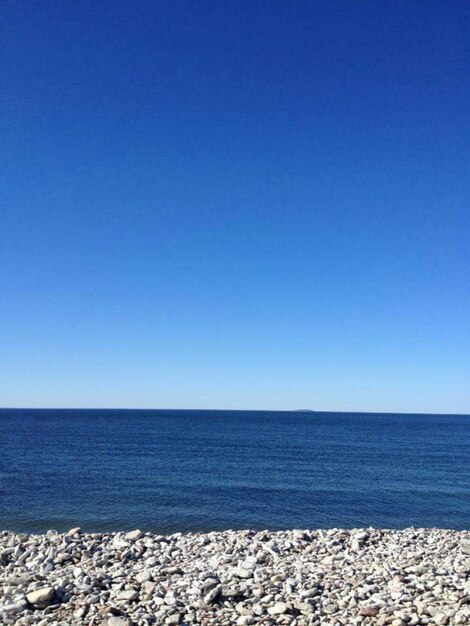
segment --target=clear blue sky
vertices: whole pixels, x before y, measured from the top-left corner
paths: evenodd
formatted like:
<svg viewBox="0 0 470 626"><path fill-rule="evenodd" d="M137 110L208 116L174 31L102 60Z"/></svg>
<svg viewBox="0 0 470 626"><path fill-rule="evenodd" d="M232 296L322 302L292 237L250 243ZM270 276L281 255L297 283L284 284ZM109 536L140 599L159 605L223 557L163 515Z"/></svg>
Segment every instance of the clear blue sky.
<svg viewBox="0 0 470 626"><path fill-rule="evenodd" d="M238 408L470 412L470 3L462 1L257 1L4 1L0 7L0 118L1 202L0 225L0 406Z"/></svg>

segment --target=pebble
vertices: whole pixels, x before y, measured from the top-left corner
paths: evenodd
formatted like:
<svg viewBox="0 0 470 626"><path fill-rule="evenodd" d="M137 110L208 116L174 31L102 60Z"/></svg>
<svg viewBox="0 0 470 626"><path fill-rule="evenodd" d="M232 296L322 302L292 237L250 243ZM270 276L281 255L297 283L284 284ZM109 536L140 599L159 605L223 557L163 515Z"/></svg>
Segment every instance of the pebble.
<svg viewBox="0 0 470 626"><path fill-rule="evenodd" d="M143 533L141 530L137 529L136 530L128 532L125 536L125 540L126 539L130 541L136 541L140 539L142 537Z"/></svg>
<svg viewBox="0 0 470 626"><path fill-rule="evenodd" d="M286 603L282 602L277 602L277 603L267 609L267 612L271 615L279 615L283 614L287 612L289 607Z"/></svg>
<svg viewBox="0 0 470 626"><path fill-rule="evenodd" d="M106 626L131 626L132 622L128 618L112 616L112 617L108 618L106 624Z"/></svg>
<svg viewBox="0 0 470 626"><path fill-rule="evenodd" d="M221 593L222 587L221 585L217 585L208 591L208 593L204 596L204 600L206 603L210 603L214 601Z"/></svg>
<svg viewBox="0 0 470 626"><path fill-rule="evenodd" d="M134 590L125 590L120 593L116 596L116 600L119 601L129 602L134 600L138 598L138 592Z"/></svg>
<svg viewBox="0 0 470 626"><path fill-rule="evenodd" d="M27 600L30 604L41 608L46 606L52 602L55 592L54 587L43 587L30 592L26 596Z"/></svg>
<svg viewBox="0 0 470 626"><path fill-rule="evenodd" d="M233 531L179 534L163 536L137 531L98 534L84 532L78 527L63 534L51 531L43 535L28 535L0 530L0 625L5 626L180 626L364 626L470 626L470 532L432 529L383 530L370 528L353 530Z"/></svg>
<svg viewBox="0 0 470 626"><path fill-rule="evenodd" d="M366 606L359 608L359 615L367 617L374 617L379 613L379 609L375 607L364 607Z"/></svg>

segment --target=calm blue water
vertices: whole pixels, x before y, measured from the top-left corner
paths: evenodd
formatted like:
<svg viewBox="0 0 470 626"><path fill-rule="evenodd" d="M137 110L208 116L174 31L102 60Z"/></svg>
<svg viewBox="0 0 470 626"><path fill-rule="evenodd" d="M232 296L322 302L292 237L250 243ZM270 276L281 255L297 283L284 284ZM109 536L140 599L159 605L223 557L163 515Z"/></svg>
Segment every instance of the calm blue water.
<svg viewBox="0 0 470 626"><path fill-rule="evenodd" d="M470 529L470 416L260 412L91 410L0 410L0 527L25 531L63 530L76 525L94 531L139 528L160 532L235 528L350 527L374 526L381 527L430 526Z"/></svg>

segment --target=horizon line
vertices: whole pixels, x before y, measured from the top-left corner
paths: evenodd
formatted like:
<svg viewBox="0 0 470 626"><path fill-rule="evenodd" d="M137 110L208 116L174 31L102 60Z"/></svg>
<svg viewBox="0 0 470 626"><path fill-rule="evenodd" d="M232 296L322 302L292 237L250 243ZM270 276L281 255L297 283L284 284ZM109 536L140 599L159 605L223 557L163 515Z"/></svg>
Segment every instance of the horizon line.
<svg viewBox="0 0 470 626"><path fill-rule="evenodd" d="M470 413L454 413L407 411L364 411L307 409L241 409L233 408L229 409L211 408L194 408L144 407L45 407L40 407L14 406L12 407L0 407L0 411L17 410L29 410L33 411L37 410L78 411L188 411L227 412L255 412L278 413L311 413L315 414L334 413L357 415L419 415L442 416L457 416L470 417Z"/></svg>

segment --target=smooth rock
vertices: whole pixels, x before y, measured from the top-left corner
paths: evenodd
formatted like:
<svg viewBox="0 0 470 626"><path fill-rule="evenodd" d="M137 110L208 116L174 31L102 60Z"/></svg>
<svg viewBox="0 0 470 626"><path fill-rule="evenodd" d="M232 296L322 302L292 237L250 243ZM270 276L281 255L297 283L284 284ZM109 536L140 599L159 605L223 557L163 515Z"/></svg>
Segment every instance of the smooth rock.
<svg viewBox="0 0 470 626"><path fill-rule="evenodd" d="M129 602L137 599L139 595L138 591L130 589L131 590L126 590L122 591L116 596L116 600Z"/></svg>
<svg viewBox="0 0 470 626"><path fill-rule="evenodd" d="M48 605L53 601L55 593L54 587L43 587L30 592L26 596L28 603L35 606L39 608L43 608Z"/></svg>
<svg viewBox="0 0 470 626"><path fill-rule="evenodd" d="M137 529L126 533L125 538L130 541L135 541L141 538L143 534L142 530Z"/></svg>
<svg viewBox="0 0 470 626"><path fill-rule="evenodd" d="M2 610L9 614L14 614L20 612L25 608L23 603L19 604L8 604L4 606Z"/></svg>
<svg viewBox="0 0 470 626"><path fill-rule="evenodd" d="M112 616L107 619L106 625L109 626L132 626L132 623L130 619L126 617L122 617Z"/></svg>
<svg viewBox="0 0 470 626"><path fill-rule="evenodd" d="M209 603L214 602L220 595L222 590L222 586L220 585L216 585L218 586L214 587L207 592L204 597L204 602Z"/></svg>
<svg viewBox="0 0 470 626"><path fill-rule="evenodd" d="M253 571L242 567L238 567L233 570L233 573L236 577L246 579L251 578L253 575Z"/></svg>
<svg viewBox="0 0 470 626"><path fill-rule="evenodd" d="M373 607L363 606L359 608L359 615L367 617L374 617L379 614L379 609L375 607Z"/></svg>
<svg viewBox="0 0 470 626"><path fill-rule="evenodd" d="M143 583L151 581L152 577L152 576L149 571L144 571L136 574L136 579L139 583Z"/></svg>
<svg viewBox="0 0 470 626"><path fill-rule="evenodd" d="M280 615L288 612L289 607L288 604L283 602L278 602L271 607L267 608L267 612L271 615Z"/></svg>

